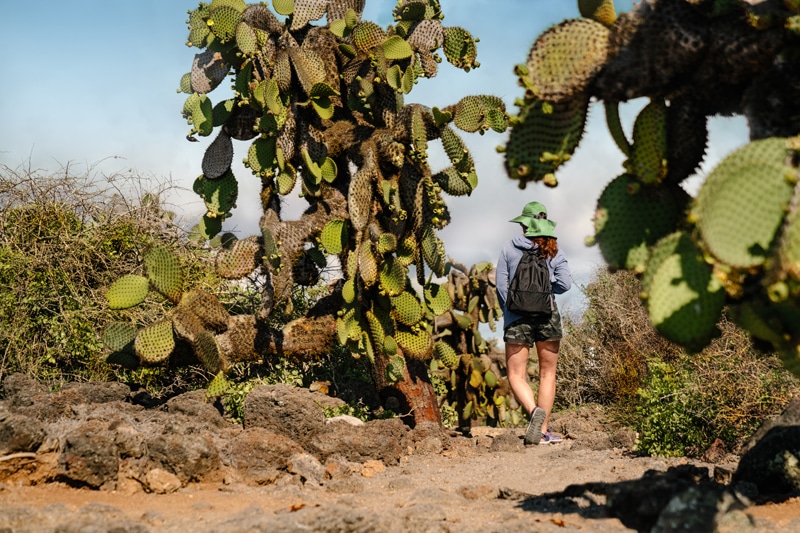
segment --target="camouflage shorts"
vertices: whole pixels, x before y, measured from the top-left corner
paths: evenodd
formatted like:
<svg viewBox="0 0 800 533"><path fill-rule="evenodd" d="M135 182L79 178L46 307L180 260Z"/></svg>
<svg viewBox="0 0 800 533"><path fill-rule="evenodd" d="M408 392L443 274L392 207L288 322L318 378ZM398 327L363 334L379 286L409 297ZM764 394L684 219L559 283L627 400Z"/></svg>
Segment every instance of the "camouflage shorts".
<svg viewBox="0 0 800 533"><path fill-rule="evenodd" d="M560 341L562 337L561 316L556 308L548 321L536 321L524 318L517 320L504 329L504 334L503 338L506 343L513 344L521 344L529 346L533 346L536 342L549 341Z"/></svg>

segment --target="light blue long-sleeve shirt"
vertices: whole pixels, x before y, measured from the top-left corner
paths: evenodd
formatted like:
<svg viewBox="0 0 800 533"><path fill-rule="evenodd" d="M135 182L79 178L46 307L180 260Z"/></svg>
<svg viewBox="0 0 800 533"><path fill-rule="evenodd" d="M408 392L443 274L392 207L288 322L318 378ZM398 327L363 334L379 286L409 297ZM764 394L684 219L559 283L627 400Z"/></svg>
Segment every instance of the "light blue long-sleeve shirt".
<svg viewBox="0 0 800 533"><path fill-rule="evenodd" d="M506 301L509 282L513 277L525 250L534 249L534 244L529 238L522 235L518 235L505 243L501 251L496 270L496 290L504 321L504 328L523 317L507 310ZM572 287L572 277L566 256L559 250L555 256L547 261L553 293L562 295Z"/></svg>

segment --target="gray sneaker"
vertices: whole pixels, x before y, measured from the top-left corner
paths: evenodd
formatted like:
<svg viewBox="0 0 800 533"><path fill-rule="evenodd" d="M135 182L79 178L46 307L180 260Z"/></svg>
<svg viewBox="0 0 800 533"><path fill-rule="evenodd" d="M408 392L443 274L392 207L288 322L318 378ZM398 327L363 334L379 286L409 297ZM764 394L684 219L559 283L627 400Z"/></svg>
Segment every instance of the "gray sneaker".
<svg viewBox="0 0 800 533"><path fill-rule="evenodd" d="M525 435L524 442L525 445L529 445L533 444L538 445L540 442L542 434L541 429L546 416L545 410L537 406L534 409L530 416L530 421Z"/></svg>

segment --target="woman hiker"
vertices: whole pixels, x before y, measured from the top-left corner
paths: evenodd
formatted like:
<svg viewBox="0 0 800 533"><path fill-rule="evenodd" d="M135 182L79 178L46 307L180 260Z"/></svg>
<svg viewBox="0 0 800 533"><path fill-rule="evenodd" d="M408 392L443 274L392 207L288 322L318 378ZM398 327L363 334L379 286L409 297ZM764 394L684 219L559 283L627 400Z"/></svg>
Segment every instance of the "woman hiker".
<svg viewBox="0 0 800 533"><path fill-rule="evenodd" d="M522 233L504 244L501 252L496 272L496 287L504 321L504 337L508 380L515 397L529 415L530 421L524 439L525 444L545 444L559 442L562 438L549 432L548 424L555 396L557 360L562 336L561 318L554 299L551 295L552 313L548 318L540 319L526 317L508 310L507 305L508 287L526 250L537 250L545 256L553 294L561 294L571 289L572 279L566 257L558 248L554 229L557 223L548 219L546 207L538 202L529 202L523 209L522 214L509 222L520 223ZM539 364L539 381L538 394L536 400L527 379L527 365L530 347L535 345Z"/></svg>

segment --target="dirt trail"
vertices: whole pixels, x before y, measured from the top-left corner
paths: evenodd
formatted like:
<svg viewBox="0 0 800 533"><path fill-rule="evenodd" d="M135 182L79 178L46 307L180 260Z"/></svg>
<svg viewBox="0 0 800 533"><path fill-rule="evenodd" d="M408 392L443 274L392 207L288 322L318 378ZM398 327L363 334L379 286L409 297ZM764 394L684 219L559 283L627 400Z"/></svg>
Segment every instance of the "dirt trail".
<svg viewBox="0 0 800 533"><path fill-rule="evenodd" d="M669 467L689 463L714 469L714 465L684 459L638 458L615 449L597 451L583 448L575 441L525 448L512 446L520 430L476 428L472 438L454 438L454 445L442 452L402 457L399 465L386 467L380 462L367 463L359 474L314 486L295 480L272 486L258 487L234 484L191 484L171 494L125 493L117 491L96 491L71 488L58 483L30 487L0 485L0 531L111 531L136 531L181 532L202 527L207 532L271 531L476 531L630 531L618 519L606 517L601 497L594 502L589 494L566 507L549 497L572 485L599 482L610 483L641 478L647 470L666 471ZM748 507L745 512L754 525L746 531L800 531L800 497L782 503ZM511 446L497 446L502 440Z"/></svg>

